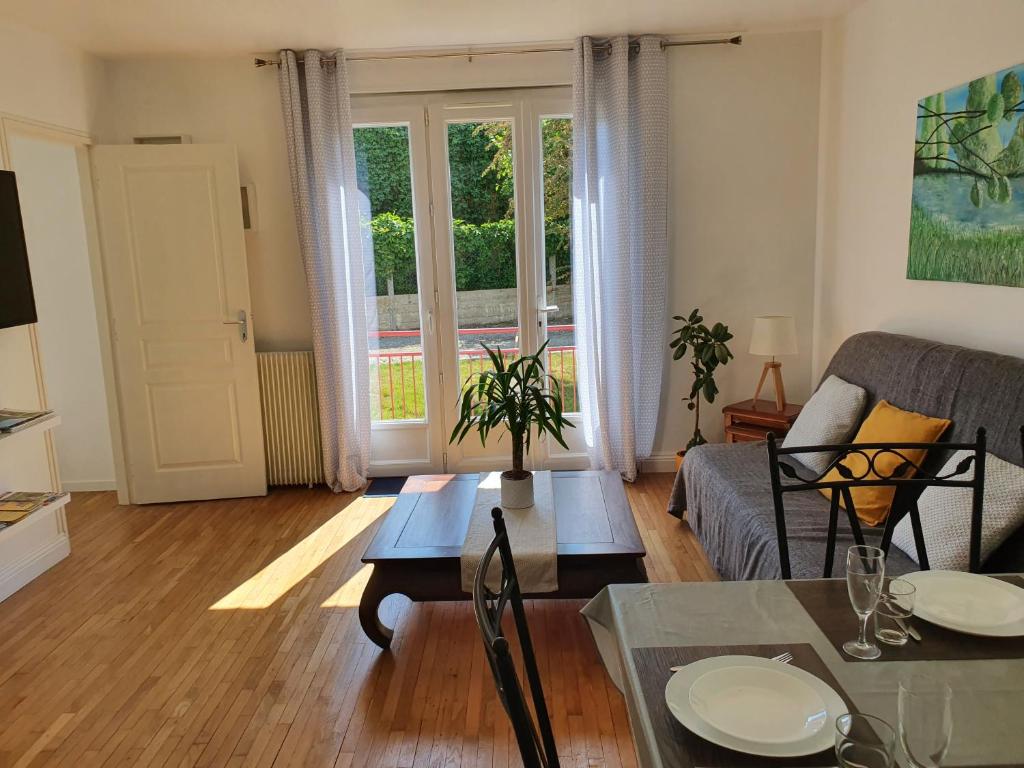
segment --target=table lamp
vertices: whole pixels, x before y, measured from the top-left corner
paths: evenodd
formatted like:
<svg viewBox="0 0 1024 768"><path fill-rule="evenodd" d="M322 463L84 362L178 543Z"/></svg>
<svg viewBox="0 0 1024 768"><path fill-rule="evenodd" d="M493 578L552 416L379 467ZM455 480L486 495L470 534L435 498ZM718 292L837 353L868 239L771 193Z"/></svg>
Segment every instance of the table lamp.
<svg viewBox="0 0 1024 768"><path fill-rule="evenodd" d="M771 315L755 317L754 319L749 352L753 355L768 356L771 360L765 362L753 399L753 409L757 408L759 396L770 370L773 376L775 391L775 398L778 411L782 412L786 407L785 393L781 371L781 363L775 360L776 356L797 354L797 347L795 323L793 316Z"/></svg>

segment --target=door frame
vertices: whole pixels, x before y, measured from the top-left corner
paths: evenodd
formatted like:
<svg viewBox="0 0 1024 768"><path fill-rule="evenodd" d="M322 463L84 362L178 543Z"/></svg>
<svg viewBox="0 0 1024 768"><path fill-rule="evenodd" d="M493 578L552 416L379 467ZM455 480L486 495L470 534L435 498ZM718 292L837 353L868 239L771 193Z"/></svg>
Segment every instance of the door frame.
<svg viewBox="0 0 1024 768"><path fill-rule="evenodd" d="M12 165L8 136L15 133L27 137L72 145L75 149L78 168L83 215L94 300L95 318L97 324L114 466L116 491L119 504L129 504L126 460L123 446L119 402L116 384L110 329L105 276L101 251L99 245L96 213L94 203L89 149L95 141L88 132L0 112L0 155L3 167L9 169ZM37 386L43 407L47 407L45 380L35 324L29 328ZM60 489L60 479L53 436L48 431L45 436L53 488Z"/></svg>
<svg viewBox="0 0 1024 768"><path fill-rule="evenodd" d="M546 333L546 317L537 312L545 298L543 203L543 163L540 118L571 115L571 90L568 86L352 95L353 125L409 123L417 249L429 247L433 296L426 291L424 269L428 262L417 253L420 282L421 325L426 353L431 308L435 322L431 334L433 374L440 383L440 398L434 410L437 434L431 438L433 471L474 471L511 466L504 441L491 455L464 458L461 445L447 445L447 437L455 422L454 403L447 403L459 382L444 382L444 374L458 370L456 298L452 260L449 166L446 133L440 126L462 113L468 121L507 119L513 122L514 189L516 210L517 302L521 348L535 350ZM569 452L547 439L535 442L527 459L531 468L580 469L590 466L580 428L567 433ZM371 474L423 471L429 460L387 462L371 461ZM374 424L373 432L400 434L430 425L396 422ZM423 207L415 196L425 197L429 217L421 219ZM425 156L418 154L417 135L425 141ZM580 424L579 414L567 417L575 424ZM417 177L417 160L426 171Z"/></svg>
<svg viewBox="0 0 1024 768"><path fill-rule="evenodd" d="M424 353L425 418L421 420L392 420L375 423L371 427L371 476L404 475L438 473L444 471L444 439L439 359L436 351L439 347L438 288L434 280L437 271L430 184L431 168L424 107L417 99L384 97L353 97L351 108L353 128L380 126L404 126L408 129L410 173L414 226L421 343ZM419 458L386 456L399 446L408 445L411 438L427 454ZM431 429L432 419L441 419L442 428ZM386 455L373 459L374 450ZM433 352L427 355L428 346Z"/></svg>
<svg viewBox="0 0 1024 768"><path fill-rule="evenodd" d="M440 299L441 350L439 358L443 372L454 373L455 381L442 381L444 429L447 433L454 427L459 393L463 384L459 377L459 347L453 223L451 205L451 172L446 128L449 124L463 122L509 121L512 129L513 187L515 210L516 300L520 350L534 348L535 333L530 317L535 302L533 256L533 195L528 187L531 176L529 172L531 146L525 135L524 97L522 92L502 90L433 94L427 99L428 135L432 165L433 226L435 233L435 256ZM501 431L493 435L487 448L479 447L474 435L467 435L465 442L447 445L446 456L446 471L467 472L511 468L508 442ZM528 455L531 468L537 460L537 450ZM466 441L472 449L467 451Z"/></svg>
<svg viewBox="0 0 1024 768"><path fill-rule="evenodd" d="M567 87L558 91L545 89L546 93L536 95L525 102L525 125L529 127L528 135L535 147L532 157L536 164L534 176L538 183L533 185L534 206L541 214L533 233L535 254L545 254L546 248L543 213L544 209L543 166L543 144L541 120L548 117L572 117L571 89ZM576 427L562 433L570 449L566 450L549 438L537 443L545 445L543 460L546 468L553 470L579 470L592 468L583 435L582 415L578 410L566 415L566 419ZM537 307L547 304L546 265L542 259L535 258L530 260L535 270L534 287L537 298ZM536 341L547 337L548 327L548 313L537 311L538 328Z"/></svg>

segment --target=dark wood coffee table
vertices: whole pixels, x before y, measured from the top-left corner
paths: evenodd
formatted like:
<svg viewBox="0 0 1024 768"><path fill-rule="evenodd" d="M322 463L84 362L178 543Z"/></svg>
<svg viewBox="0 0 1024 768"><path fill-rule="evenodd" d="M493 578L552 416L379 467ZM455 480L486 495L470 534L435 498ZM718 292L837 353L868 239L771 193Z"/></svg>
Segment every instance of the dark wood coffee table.
<svg viewBox="0 0 1024 768"><path fill-rule="evenodd" d="M360 621L365 634L381 648L388 648L394 631L380 623L378 609L380 603L389 594L403 594L414 602L470 600L470 594L462 591L460 555L475 497L479 474L413 476L408 479L363 556L362 562L374 565L359 606ZM534 599L567 599L590 598L608 584L646 582L645 550L620 477L616 472L587 471L553 472L554 505L556 510L558 591L525 596Z"/></svg>

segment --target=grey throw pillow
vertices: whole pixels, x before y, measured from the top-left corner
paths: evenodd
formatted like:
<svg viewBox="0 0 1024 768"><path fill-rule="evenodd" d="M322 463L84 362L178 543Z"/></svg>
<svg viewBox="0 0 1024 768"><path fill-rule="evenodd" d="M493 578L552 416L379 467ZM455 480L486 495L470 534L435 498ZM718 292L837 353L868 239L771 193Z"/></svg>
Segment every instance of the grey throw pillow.
<svg viewBox="0 0 1024 768"><path fill-rule="evenodd" d="M846 443L858 426L868 393L862 388L831 374L819 387L801 411L782 444L782 448ZM819 453L794 454L799 461L818 474L823 473L836 453Z"/></svg>
<svg viewBox="0 0 1024 768"><path fill-rule="evenodd" d="M929 564L932 569L965 571L969 569L969 549L972 488L927 487L920 497L918 503ZM986 453L981 545L982 563L1024 522L1024 468L1009 463L991 454ZM894 529L892 543L918 563L910 516L904 516ZM964 450L955 452L941 471L940 475L951 474L960 462L973 452ZM969 476L973 478L973 465Z"/></svg>

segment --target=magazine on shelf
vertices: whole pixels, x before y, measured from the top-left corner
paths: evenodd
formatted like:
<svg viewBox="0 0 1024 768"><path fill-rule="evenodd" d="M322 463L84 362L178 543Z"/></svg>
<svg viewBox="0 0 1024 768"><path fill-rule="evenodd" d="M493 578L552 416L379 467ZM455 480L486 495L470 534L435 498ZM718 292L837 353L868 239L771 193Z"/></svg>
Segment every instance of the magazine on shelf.
<svg viewBox="0 0 1024 768"><path fill-rule="evenodd" d="M51 410L35 411L23 411L11 409L4 409L0 408L0 432L9 433L16 432L27 427L37 420L49 416L53 413Z"/></svg>
<svg viewBox="0 0 1024 768"><path fill-rule="evenodd" d="M7 524L13 523L22 519L32 512L59 498L65 494L58 492L13 492L0 493L0 523Z"/></svg>

